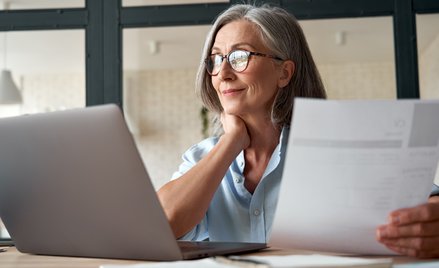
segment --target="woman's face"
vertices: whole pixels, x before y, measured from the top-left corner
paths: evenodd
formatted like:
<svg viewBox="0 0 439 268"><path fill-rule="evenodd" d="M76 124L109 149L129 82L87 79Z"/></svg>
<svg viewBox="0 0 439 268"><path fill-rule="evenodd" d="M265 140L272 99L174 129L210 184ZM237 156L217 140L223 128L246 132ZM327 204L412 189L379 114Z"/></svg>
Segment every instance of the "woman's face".
<svg viewBox="0 0 439 268"><path fill-rule="evenodd" d="M239 73L234 71L226 60L223 61L220 72L216 76L212 76L212 83L218 95L225 113L236 115L244 119L249 116L259 116L270 117L271 107L279 87L279 79L281 75L281 68L273 59L259 56L250 56L247 68L242 72ZM246 20L238 20L225 25L218 31L210 54L226 55L230 52L238 49L272 55L272 53L263 45L259 31L256 25Z"/></svg>

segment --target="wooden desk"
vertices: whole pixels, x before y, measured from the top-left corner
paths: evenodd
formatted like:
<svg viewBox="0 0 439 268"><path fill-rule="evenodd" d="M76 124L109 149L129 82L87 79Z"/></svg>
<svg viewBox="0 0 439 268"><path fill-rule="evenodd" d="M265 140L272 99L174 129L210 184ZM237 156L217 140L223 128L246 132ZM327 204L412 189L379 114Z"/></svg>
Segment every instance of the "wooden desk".
<svg viewBox="0 0 439 268"><path fill-rule="evenodd" d="M25 254L19 253L13 246L5 252L0 253L0 267L3 268L74 268L99 268L100 265L105 264L128 264L145 263L145 261L119 260L115 259L79 258L81 257L64 257L48 256ZM264 250L260 252L253 253L250 255L279 255L302 254L309 254L314 252L294 250L278 249L269 248L271 249ZM419 262L428 261L407 257L402 257L398 256L393 258L395 263L402 263ZM356 256L359 257L366 257L364 256Z"/></svg>
<svg viewBox="0 0 439 268"><path fill-rule="evenodd" d="M65 257L49 256L37 255L25 254L18 252L13 246L12 248L8 248L6 252L0 253L0 267L3 268L71 268L99 268L100 265L105 264L131 264L140 263L141 261L120 260L110 259L87 258L73 257Z"/></svg>

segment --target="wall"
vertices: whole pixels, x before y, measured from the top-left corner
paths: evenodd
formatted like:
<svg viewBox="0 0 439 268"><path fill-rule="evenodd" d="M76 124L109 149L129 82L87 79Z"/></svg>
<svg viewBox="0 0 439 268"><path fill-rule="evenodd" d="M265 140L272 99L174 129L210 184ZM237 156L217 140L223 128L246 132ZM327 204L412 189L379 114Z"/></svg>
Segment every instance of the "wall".
<svg viewBox="0 0 439 268"><path fill-rule="evenodd" d="M196 70L192 69L184 69L180 70L129 71L124 74L126 92L124 97L126 105L125 109L131 130L135 133L137 144L154 185L158 188L169 180L172 174L178 167L181 162L181 155L193 144L202 140L202 127L200 115L201 103L194 92L194 82Z"/></svg>
<svg viewBox="0 0 439 268"><path fill-rule="evenodd" d="M430 99L439 98L439 77L438 79L439 72L439 34L436 37L424 51L419 58L419 66L420 80L421 98L426 99Z"/></svg>
<svg viewBox="0 0 439 268"><path fill-rule="evenodd" d="M349 63L327 64L319 65L318 68L321 74L329 99L396 99L396 88L394 64L391 62L371 62L369 63Z"/></svg>
<svg viewBox="0 0 439 268"><path fill-rule="evenodd" d="M22 95L23 97L22 113L31 113L46 112L81 107L85 107L85 77L83 73L54 74L47 73L43 74L31 74L23 76L21 80Z"/></svg>

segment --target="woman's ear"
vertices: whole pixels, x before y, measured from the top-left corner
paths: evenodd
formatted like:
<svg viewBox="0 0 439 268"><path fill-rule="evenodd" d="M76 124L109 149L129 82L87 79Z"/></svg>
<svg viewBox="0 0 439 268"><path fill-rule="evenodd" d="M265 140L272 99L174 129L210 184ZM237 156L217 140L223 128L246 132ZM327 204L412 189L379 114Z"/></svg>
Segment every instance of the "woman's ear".
<svg viewBox="0 0 439 268"><path fill-rule="evenodd" d="M278 81L278 87L281 88L285 87L290 81L295 71L295 63L291 60L287 60L283 62L281 67L280 74Z"/></svg>

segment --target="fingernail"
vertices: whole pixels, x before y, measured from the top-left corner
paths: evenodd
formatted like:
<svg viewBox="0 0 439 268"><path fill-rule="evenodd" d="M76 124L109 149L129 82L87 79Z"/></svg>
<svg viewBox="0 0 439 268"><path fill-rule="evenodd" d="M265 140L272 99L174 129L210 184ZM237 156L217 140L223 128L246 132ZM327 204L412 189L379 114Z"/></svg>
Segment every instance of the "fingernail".
<svg viewBox="0 0 439 268"><path fill-rule="evenodd" d="M378 237L381 238L385 238L387 236L387 232L385 227L382 227L378 229Z"/></svg>

